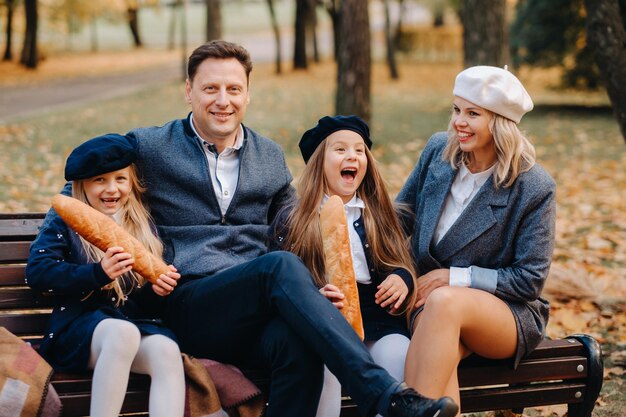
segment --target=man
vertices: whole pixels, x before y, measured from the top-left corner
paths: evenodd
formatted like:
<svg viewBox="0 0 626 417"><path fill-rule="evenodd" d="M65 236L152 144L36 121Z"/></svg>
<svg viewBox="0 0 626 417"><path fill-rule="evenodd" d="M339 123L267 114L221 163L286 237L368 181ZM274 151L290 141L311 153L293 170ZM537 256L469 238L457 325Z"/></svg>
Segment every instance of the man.
<svg viewBox="0 0 626 417"><path fill-rule="evenodd" d="M293 198L292 179L280 146L242 125L249 100L249 76L252 66L248 52L240 46L223 41L213 41L196 49L189 58L185 95L192 110L187 119L175 120L161 127L140 128L127 133L139 153L138 165L147 189L146 196L166 249L165 258L177 267L183 277L166 301L165 320L177 335L182 350L190 354L245 366L265 366L270 370L271 382L266 416L314 416L322 385L323 362L327 364L359 406L364 415L378 413L391 416L454 416L458 408L450 398L430 401L395 380L374 363L367 350L337 309L318 292L307 269L298 258L287 252L265 253L268 225L279 210Z"/></svg>

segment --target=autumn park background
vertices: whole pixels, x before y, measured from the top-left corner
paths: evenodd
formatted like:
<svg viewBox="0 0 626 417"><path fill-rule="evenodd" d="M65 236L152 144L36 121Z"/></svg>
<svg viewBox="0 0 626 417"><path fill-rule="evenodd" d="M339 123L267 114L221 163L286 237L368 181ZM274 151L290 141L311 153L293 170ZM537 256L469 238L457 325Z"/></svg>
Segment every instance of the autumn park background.
<svg viewBox="0 0 626 417"><path fill-rule="evenodd" d="M593 415L600 417L626 416L626 142L623 136L626 114L626 58L624 29L626 1L539 0L330 0L260 0L152 1L0 0L0 105L0 212L47 211L51 196L62 188L65 158L76 145L98 134L126 131L136 126L159 125L188 113L183 94L183 58L206 39L221 37L248 47L256 64L251 76L251 102L245 123L283 146L296 181L303 167L297 146L301 133L325 114L356 113L370 119L375 153L393 195L399 190L432 132L446 129L455 74L464 67L477 64L508 65L526 85L536 107L520 124L537 148L538 160L557 181L557 236L554 260L544 293L553 305L547 335L560 338L575 333L589 333L601 343L605 362L605 383ZM567 411L564 405L525 411L530 416L565 416ZM604 27L616 28L617 50L605 33L594 33ZM36 7L36 43L32 46L32 6ZM342 31L336 26L343 8L349 8ZM344 39L343 48L334 46L337 39Z"/></svg>

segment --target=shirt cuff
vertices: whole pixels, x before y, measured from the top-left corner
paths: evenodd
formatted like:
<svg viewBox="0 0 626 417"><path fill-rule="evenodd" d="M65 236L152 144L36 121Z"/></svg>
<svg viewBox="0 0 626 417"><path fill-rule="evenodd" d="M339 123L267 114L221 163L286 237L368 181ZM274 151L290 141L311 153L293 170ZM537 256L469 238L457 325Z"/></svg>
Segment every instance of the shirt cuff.
<svg viewBox="0 0 626 417"><path fill-rule="evenodd" d="M468 268L450 267L450 279L449 284L450 286L465 287L471 287L471 267Z"/></svg>
<svg viewBox="0 0 626 417"><path fill-rule="evenodd" d="M493 294L496 290L498 282L498 274L497 270L472 266L471 269L471 276L472 288L483 290Z"/></svg>

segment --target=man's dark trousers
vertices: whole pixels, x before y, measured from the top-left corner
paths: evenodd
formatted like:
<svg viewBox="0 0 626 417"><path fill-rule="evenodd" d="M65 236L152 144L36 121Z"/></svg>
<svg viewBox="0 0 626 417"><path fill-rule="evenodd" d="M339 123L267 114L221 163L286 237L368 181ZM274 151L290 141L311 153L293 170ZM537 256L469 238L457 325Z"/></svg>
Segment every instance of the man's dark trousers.
<svg viewBox="0 0 626 417"><path fill-rule="evenodd" d="M168 298L166 320L178 337L182 351L198 357L205 357L242 366L267 366L271 373L269 405L266 416L315 416L323 379L323 362L337 376L343 387L357 403L363 415L372 415L379 399L389 397L399 384L384 369L374 363L367 349L335 306L321 295L313 283L310 273L298 257L288 252L273 252L207 277L184 282Z"/></svg>

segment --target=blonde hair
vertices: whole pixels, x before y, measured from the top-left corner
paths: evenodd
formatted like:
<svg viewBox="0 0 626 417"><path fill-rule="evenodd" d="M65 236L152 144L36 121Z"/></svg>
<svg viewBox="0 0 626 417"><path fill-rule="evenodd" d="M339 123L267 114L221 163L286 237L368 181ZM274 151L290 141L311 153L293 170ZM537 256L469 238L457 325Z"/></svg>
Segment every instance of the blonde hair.
<svg viewBox="0 0 626 417"><path fill-rule="evenodd" d="M153 254L160 257L163 251L163 245L154 232L152 225L152 219L142 199L145 190L138 177L133 163L129 167L129 178L131 189L127 202L121 209L121 226L138 240ZM114 280L102 288L117 295L117 305L123 304L126 296L136 287L144 285L145 279L133 270L121 277ZM90 262L100 262L105 253L79 236L85 253ZM85 190L85 180L74 180L72 186L72 196L90 206Z"/></svg>
<svg viewBox="0 0 626 417"><path fill-rule="evenodd" d="M489 129L493 136L493 141L496 152L496 160L493 178L495 187L509 188L521 173L530 170L535 163L535 148L519 129L515 122L498 114L485 110L491 114ZM462 164L469 165L470 159L470 154L461 150L456 132L451 118L447 129L448 140L442 156L444 160L448 160L453 168L457 169Z"/></svg>
<svg viewBox="0 0 626 417"><path fill-rule="evenodd" d="M410 253L409 240L404 234L376 162L370 151L366 147L365 152L368 163L368 168L362 182L358 187L357 194L364 203L363 216L366 233L371 250L373 266L378 270L390 272L397 268L404 268L410 272L416 288L416 274ZM327 145L326 138L316 149L305 167L298 185L298 202L287 218L288 231L285 240L285 248L299 256L312 273L316 285L321 288L327 283L323 250L323 245L319 221L319 210L328 185L324 173L324 157ZM415 290L410 300L406 299L404 312L408 311L408 307L414 304Z"/></svg>

